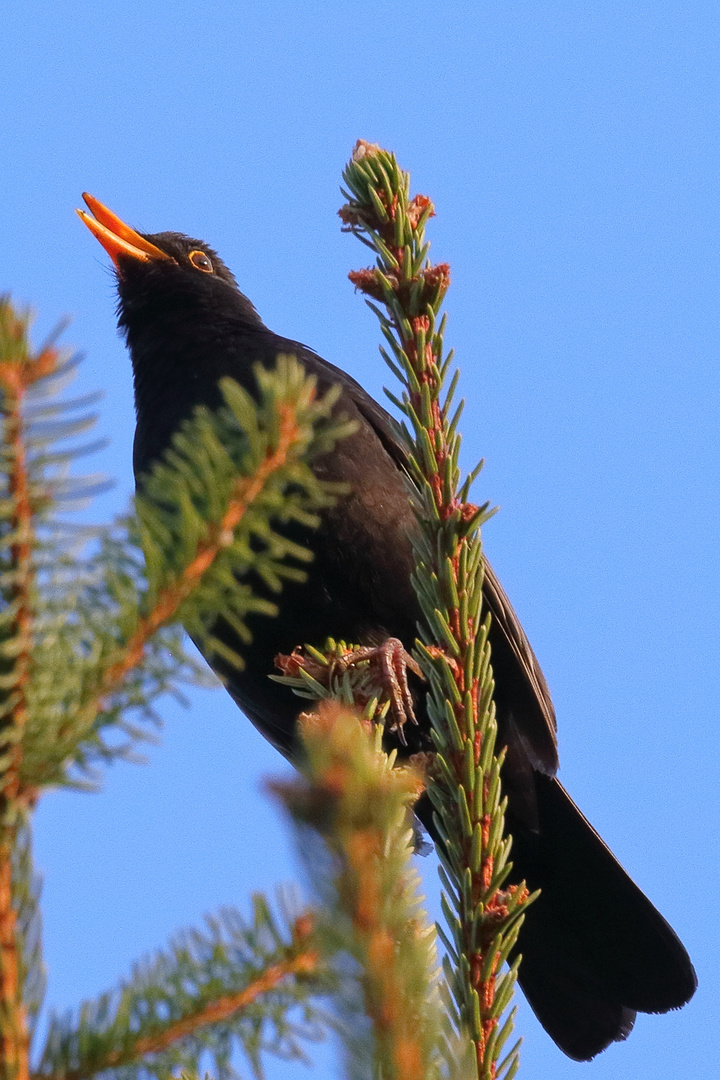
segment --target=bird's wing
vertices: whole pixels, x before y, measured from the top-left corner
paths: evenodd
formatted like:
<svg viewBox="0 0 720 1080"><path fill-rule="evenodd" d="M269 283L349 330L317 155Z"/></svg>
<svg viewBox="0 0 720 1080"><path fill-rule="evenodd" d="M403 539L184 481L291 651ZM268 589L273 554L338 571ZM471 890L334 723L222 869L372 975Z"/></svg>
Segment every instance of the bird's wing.
<svg viewBox="0 0 720 1080"><path fill-rule="evenodd" d="M523 678L538 708L539 716L551 740L554 751L556 744L556 732L557 728L555 712L550 693L543 672L520 622L490 564L486 558L484 566L483 596L495 624L500 630L506 643L522 672Z"/></svg>
<svg viewBox="0 0 720 1080"><path fill-rule="evenodd" d="M489 563L485 560L483 595L486 607L492 614L494 658L498 667L502 666L502 677L496 680L505 691L504 696L534 766L553 775L557 767L556 718L551 696L539 663L517 616L506 594ZM352 377L328 364L337 380L381 441L387 452L402 470L408 473L408 455L396 421Z"/></svg>
<svg viewBox="0 0 720 1080"><path fill-rule="evenodd" d="M408 472L408 456L399 425L389 413L351 376L347 372L325 360L312 350L300 345L300 360L309 361L308 370L315 374L322 372L323 381L329 385L338 384L351 400L362 416L373 429L389 455L403 471Z"/></svg>

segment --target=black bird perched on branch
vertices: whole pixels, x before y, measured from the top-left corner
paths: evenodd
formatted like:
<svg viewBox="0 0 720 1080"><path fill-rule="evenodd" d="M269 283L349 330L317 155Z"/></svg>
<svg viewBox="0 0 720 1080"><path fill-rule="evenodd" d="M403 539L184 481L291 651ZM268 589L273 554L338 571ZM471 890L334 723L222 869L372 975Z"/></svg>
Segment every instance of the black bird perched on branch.
<svg viewBox="0 0 720 1080"><path fill-rule="evenodd" d="M294 353L323 390L338 384L342 392L338 407L358 428L317 466L325 478L350 482L350 494L324 513L319 530L303 539L316 555L304 584L288 583L282 593L280 618L255 618L251 645L228 640L245 657L245 670L222 669L228 691L259 730L285 754L292 758L298 699L268 678L275 656L306 642L321 645L328 637L374 647L393 637L411 648L420 611L411 583L413 555L410 537L417 524L408 502L404 451L384 410L351 377L299 343L278 336L268 330L219 257L202 242L177 233L141 234L130 228L95 199L84 196L92 215L82 211L81 217L113 259L118 278L119 318L132 358L137 419L133 464L137 482L166 451L174 434L200 403L213 408L222 404L218 381L228 375L253 393L253 364L273 366L278 353ZM543 891L529 910L521 934L520 984L541 1023L565 1054L587 1061L611 1042L627 1037L637 1011L660 1013L682 1006L693 994L697 980L687 953L669 925L630 879L555 778L557 762L555 715L545 680L525 634L497 579L487 566L483 599L492 616L491 641L500 745L509 747L503 780L509 801L508 827L513 836L513 877ZM408 724L406 753L431 747L420 694L417 728ZM417 812L431 827L422 799Z"/></svg>

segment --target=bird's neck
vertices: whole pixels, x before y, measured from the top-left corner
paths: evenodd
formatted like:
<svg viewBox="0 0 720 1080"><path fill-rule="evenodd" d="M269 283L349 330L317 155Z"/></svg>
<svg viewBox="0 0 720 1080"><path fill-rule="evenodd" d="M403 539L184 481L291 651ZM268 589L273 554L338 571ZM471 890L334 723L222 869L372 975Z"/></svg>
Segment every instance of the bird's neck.
<svg viewBox="0 0 720 1080"><path fill-rule="evenodd" d="M175 432L200 404L216 409L223 402L218 382L225 376L232 377L252 391L254 385L252 340L260 333L267 332L253 308L246 314L241 308L233 312L197 313L190 307L174 310L166 306L150 318L130 320L124 328L132 360L136 411L138 419L134 457L136 476L146 471L166 450Z"/></svg>

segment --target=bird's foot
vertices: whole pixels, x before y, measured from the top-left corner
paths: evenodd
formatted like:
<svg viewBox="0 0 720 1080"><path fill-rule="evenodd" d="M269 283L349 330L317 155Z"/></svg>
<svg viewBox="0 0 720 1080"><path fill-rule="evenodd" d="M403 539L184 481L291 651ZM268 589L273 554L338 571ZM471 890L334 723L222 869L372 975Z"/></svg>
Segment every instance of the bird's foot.
<svg viewBox="0 0 720 1080"><path fill-rule="evenodd" d="M381 645L356 648L333 660L333 667L341 671L360 663L366 662L377 668L380 683L389 702L392 721L387 730L397 731L400 741L406 745L403 729L406 723L417 724L412 694L408 682L408 669L422 679L422 672L418 664L405 649L401 641L396 638L388 638Z"/></svg>
<svg viewBox="0 0 720 1080"><path fill-rule="evenodd" d="M310 645L296 648L291 655L280 654L275 657L275 664L282 674L270 677L275 681L288 685L303 697L315 697L319 700L327 696L347 700L348 691L356 704L363 708L373 700L381 705L380 716L390 718L386 720L387 729L396 734L402 744L407 745L403 730L406 723L417 724L412 694L408 682L408 669L419 678L424 678L419 666L397 638L389 638L376 646L350 645L329 638L322 651Z"/></svg>

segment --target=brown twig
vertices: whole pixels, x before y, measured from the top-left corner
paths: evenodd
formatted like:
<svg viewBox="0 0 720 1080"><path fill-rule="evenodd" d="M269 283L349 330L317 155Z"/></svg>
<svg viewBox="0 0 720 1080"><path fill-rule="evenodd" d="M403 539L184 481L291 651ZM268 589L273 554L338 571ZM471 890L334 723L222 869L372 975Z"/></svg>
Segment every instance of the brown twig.
<svg viewBox="0 0 720 1080"><path fill-rule="evenodd" d="M436 1018L429 1000L432 977L423 940L423 921L416 909L417 901L408 874L410 856L404 814L423 788L415 769L390 767L384 754L378 753L369 734L370 725L356 708L327 699L319 701L314 712L300 715L299 732L305 755L304 776L293 782L273 782L270 787L297 820L312 824L326 839L333 853L333 884L337 899L332 915L333 927L349 924L350 932L339 930L342 945L358 962L365 1012L372 1024L375 1064L389 1080L423 1080L427 1076Z"/></svg>
<svg viewBox="0 0 720 1080"><path fill-rule="evenodd" d="M35 575L33 561L35 542L34 519L36 508L32 497L23 408L27 392L32 385L54 371L59 361L59 351L49 345L34 355L26 349L27 318L16 316L6 300L0 303L0 333L4 347L0 365L0 388L4 446L8 461L8 495L12 505L8 523L12 539L9 546L8 601L15 611L11 634L18 644L12 660L12 708L2 726L1 749L7 763L1 780L0 799L0 1075L6 1080L28 1080L29 1037L27 1013L23 1001L20 948L12 875L13 856L21 811L20 771L23 753L23 737L29 717L27 693L31 675L34 619L33 592Z"/></svg>
<svg viewBox="0 0 720 1080"><path fill-rule="evenodd" d="M428 263L424 238L424 223L433 212L431 201L422 195L409 200L409 176L400 172L393 157L376 146L359 141L345 175L352 199L339 213L349 230L365 234L378 256L378 265L349 275L359 291L384 304L388 315L376 311L396 353L389 365L398 371L406 394L403 406L414 430L413 467L421 473L421 489L431 491L432 503L423 514L435 560L427 569L428 579L437 583L434 614L444 622L441 644L425 646L425 654L456 688L445 696L444 708L453 710L456 730L451 739L438 730L446 773L441 787L449 783L448 806L457 814L456 793L467 806L463 825L448 820L459 901L458 916L461 941L455 941L470 969L467 976L457 973L464 1019L473 1037L479 1076L492 1080L498 1068L493 1033L498 1026L496 987L500 965L499 940L515 921L519 907L529 896L523 885L491 890L498 859L508 856L490 831L502 818L499 781L499 757L485 753L488 739L494 747L495 729L491 709L492 679L479 600L481 553L467 541L483 512L464 500L470 484L458 488L457 467L458 438L448 415L449 401L440 401L444 370L439 309L450 280L448 265ZM477 598L478 619L471 616L470 597ZM426 620L433 628L432 609ZM491 801L494 815L485 811Z"/></svg>
<svg viewBox="0 0 720 1080"><path fill-rule="evenodd" d="M315 948L305 948L296 955L272 965L241 991L221 997L204 1005L198 1012L173 1021L157 1032L144 1036L109 1054L102 1060L84 1068L58 1073L41 1073L33 1075L32 1080L84 1080L108 1069L121 1067L137 1062L150 1055L159 1054L167 1050L173 1045L206 1027L227 1020L252 1004L261 996L274 990L288 977L315 973L318 967L319 957Z"/></svg>
<svg viewBox="0 0 720 1080"><path fill-rule="evenodd" d="M409 289L398 288L394 291L407 319L393 319L396 332L416 374L420 390L407 389L410 404L418 417L423 411L423 386L430 390L430 423L426 428L435 456L436 468L426 472L440 520L445 522L459 505L456 499L447 497L442 482L449 453L445 419L442 414L438 394L441 382L440 367L441 358L435 350L430 332L429 316L413 314L405 302ZM458 606L449 608L451 630L459 648L453 664L459 699L453 706L460 731L465 727L464 714L469 691L475 734L473 753L475 768L479 767L482 753L482 738L478 720L478 681L468 685L466 679L468 649L474 647L475 627L463 625ZM493 1009L497 960L493 963L488 977L483 976L493 930L479 943L472 943L467 933L464 952L470 963L469 979L480 999L482 1036L476 1047L478 1070L485 1065L487 1041L497 1022ZM488 851L490 817L486 814L482 816L483 854L478 872L472 875L470 908L475 908L482 900L491 882L494 868L493 856ZM449 267L444 264L424 270L424 278L445 291L449 284ZM451 556L450 567L455 593L461 593L463 586L460 571L460 540ZM463 786L465 774L464 752L456 752L450 756L458 785ZM470 867L471 839L463 839L462 846L464 866ZM388 236L387 242L391 255L402 263L403 249L394 245ZM391 225L394 219L395 207L388 210ZM490 1064L490 1076L495 1077L495 1062ZM498 905L498 897L492 897L490 907Z"/></svg>
<svg viewBox="0 0 720 1080"><path fill-rule="evenodd" d="M13 903L12 871L13 837L9 830L4 830L5 834L0 849L0 1074L4 1080L27 1080L29 1073L29 1036L26 1011L23 1005L17 930L17 916Z"/></svg>
<svg viewBox="0 0 720 1080"><path fill-rule="evenodd" d="M350 837L345 846L346 878L354 883L355 889L347 889L346 901L365 969L365 1006L379 1042L392 1062L393 1076L400 1080L424 1080L426 1073L419 1039L410 1018L406 1016L404 1006L405 987L400 969L395 940L379 916L383 908L384 873L382 869L385 836L381 829L367 828Z"/></svg>
<svg viewBox="0 0 720 1080"><path fill-rule="evenodd" d="M162 589L151 611L139 619L137 627L115 661L106 668L96 693L86 708L88 714L101 710L104 702L120 685L125 678L141 661L150 638L175 615L183 602L190 596L221 551L232 543L234 531L253 502L260 494L270 477L287 463L291 448L298 438L299 432L295 410L289 403L279 406L279 433L276 447L267 453L252 476L236 479L226 512L221 521L209 525L204 539L199 542L195 554L179 579Z"/></svg>

